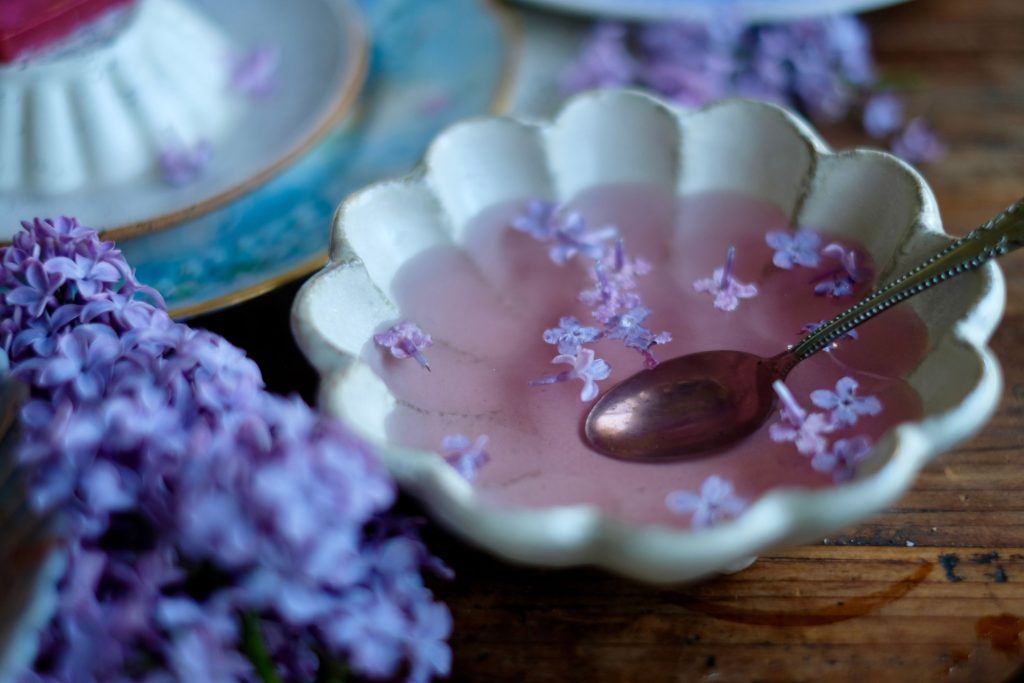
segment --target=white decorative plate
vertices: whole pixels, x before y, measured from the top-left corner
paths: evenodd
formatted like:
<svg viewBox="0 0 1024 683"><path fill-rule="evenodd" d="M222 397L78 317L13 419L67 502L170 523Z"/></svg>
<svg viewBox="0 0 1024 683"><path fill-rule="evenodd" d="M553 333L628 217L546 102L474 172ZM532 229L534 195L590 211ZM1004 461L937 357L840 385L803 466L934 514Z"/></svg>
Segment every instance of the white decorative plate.
<svg viewBox="0 0 1024 683"><path fill-rule="evenodd" d="M739 518L700 532L661 524L632 523L588 504L526 508L497 505L460 477L437 453L397 446L389 439L387 423L397 401L363 355L371 335L396 317L396 274L401 266L434 245L465 248L467 223L482 211L506 201L541 196L565 202L592 187L634 182L656 184L684 197L706 191L730 190L775 204L794 225L815 225L830 233L857 238L870 252L882 280L914 265L946 243L934 197L918 172L886 153L863 150L835 153L798 117L772 105L732 99L687 114L653 97L629 91L598 91L572 99L550 124L503 118L476 118L451 127L434 141L421 168L409 176L373 185L349 197L335 216L329 265L305 284L294 303L292 325L301 348L322 375L320 406L379 445L382 459L405 488L422 501L443 524L483 547L517 561L556 566L594 564L634 577L656 581L683 581L730 569L771 548L818 538L858 521L895 501L929 460L979 430L997 405L1001 381L999 367L986 344L1004 309L1005 291L1002 274L992 263L938 292L925 293L909 302L928 330L923 359L906 380L922 401L923 418L901 423L884 434L852 483L813 489L785 483L757 498ZM451 319L473 329L467 311L452 311ZM442 345L452 330L433 329ZM545 480L544 459L540 453L538 478Z"/></svg>
<svg viewBox="0 0 1024 683"><path fill-rule="evenodd" d="M311 0L295 4L266 0L143 0L126 15L122 29L70 51L0 67L0 212L15 217L50 216L56 210L116 236L155 229L195 217L255 187L286 166L333 126L356 98L367 68L367 41L358 11L349 0ZM275 51L278 58L271 91L266 97L249 97L230 88L231 61L261 47ZM193 148L203 142L211 146L211 161L199 177L181 186L171 186L161 179L157 159L166 147ZM0 227L0 241L10 240L18 222L11 220Z"/></svg>
<svg viewBox="0 0 1024 683"><path fill-rule="evenodd" d="M902 0L519 0L521 2L551 9L584 15L633 20L682 20L707 19L726 12L731 17L753 22L762 21L784 21L840 13L865 11L906 1Z"/></svg>

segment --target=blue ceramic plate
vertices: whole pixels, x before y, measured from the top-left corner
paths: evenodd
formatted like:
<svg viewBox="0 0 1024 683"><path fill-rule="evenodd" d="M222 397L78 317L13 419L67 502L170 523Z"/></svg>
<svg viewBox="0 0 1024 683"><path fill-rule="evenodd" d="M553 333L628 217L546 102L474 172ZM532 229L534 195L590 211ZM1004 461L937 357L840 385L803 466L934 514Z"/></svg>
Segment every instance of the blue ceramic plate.
<svg viewBox="0 0 1024 683"><path fill-rule="evenodd" d="M160 290L175 316L184 317L230 305L269 290L314 270L325 260L331 214L348 193L376 179L401 173L417 162L431 138L450 123L494 108L503 93L511 36L497 7L475 0L359 0L373 44L368 82L355 112L300 161L255 192L189 222L161 231L122 240L119 244L140 279Z"/></svg>
<svg viewBox="0 0 1024 683"><path fill-rule="evenodd" d="M701 19L725 11L737 18L749 21L782 21L838 13L864 11L905 1L901 0L519 0L526 3L552 9L586 15L638 20L687 19Z"/></svg>

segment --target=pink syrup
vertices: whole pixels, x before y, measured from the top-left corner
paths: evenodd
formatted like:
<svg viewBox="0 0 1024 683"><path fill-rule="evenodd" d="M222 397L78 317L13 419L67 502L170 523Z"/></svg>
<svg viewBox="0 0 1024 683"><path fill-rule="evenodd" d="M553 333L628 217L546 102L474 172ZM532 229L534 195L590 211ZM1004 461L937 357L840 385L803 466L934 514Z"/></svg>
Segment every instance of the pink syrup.
<svg viewBox="0 0 1024 683"><path fill-rule="evenodd" d="M472 483L490 501L511 506L595 505L609 515L632 522L688 526L690 519L668 510L664 497L675 489L698 491L704 479L715 474L732 481L739 496L748 502L777 487L819 488L833 484L831 475L816 472L791 443L774 443L767 434L775 415L759 430L722 454L680 462L651 464L616 461L591 451L581 437L580 426L593 402L580 402L581 381L530 388L529 381L568 368L551 364L557 349L541 340L544 329L557 326L560 316L574 315L585 324L601 327L575 296L589 284L582 258L560 267L548 260L546 245L508 227L524 202L493 207L475 218L462 245L438 246L402 266L392 290L402 315L434 336L434 346L425 350L432 373L407 360L400 362L369 342L363 353L399 400L387 424L390 439L404 445L437 452L444 435L489 436L490 461ZM774 204L733 193L709 193L679 198L667 190L648 186L617 185L588 190L569 204L583 213L592 229L611 223L619 227L629 254L650 261L654 270L639 280L639 290L652 314L645 324L654 331L671 331L673 342L653 349L660 360L708 349L737 349L770 357L799 339L802 325L832 317L867 293L874 283L862 282L851 296L838 299L815 296L810 281L826 267L778 269L764 238L767 231L791 228L789 218ZM788 377L787 384L807 411L819 411L808 398L813 389L834 389L837 380L847 375L860 382L859 395L875 395L885 407L879 416L862 416L855 426L829 434L831 441L863 435L875 442L895 424L921 417L921 400L904 379L924 358L927 328L908 307L897 307L859 328L860 338L803 362ZM758 285L760 294L730 313L714 308L710 295L694 291L693 282L722 266L729 245L737 249L735 278ZM600 383L602 391L643 368L640 354L611 339L589 345L613 367L610 378Z"/></svg>

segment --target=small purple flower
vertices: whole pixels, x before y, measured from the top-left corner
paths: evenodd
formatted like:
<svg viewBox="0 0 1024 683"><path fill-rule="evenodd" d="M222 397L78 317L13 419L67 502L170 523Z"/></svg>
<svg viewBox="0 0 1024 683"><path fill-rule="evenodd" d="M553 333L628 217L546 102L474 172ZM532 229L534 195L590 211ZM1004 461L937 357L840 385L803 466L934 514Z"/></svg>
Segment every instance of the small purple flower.
<svg viewBox="0 0 1024 683"><path fill-rule="evenodd" d="M412 357L425 369L430 370L429 363L420 351L433 345L432 337L414 323L407 321L401 321L382 333L374 335L373 339L378 346L389 349L393 357L400 359Z"/></svg>
<svg viewBox="0 0 1024 683"><path fill-rule="evenodd" d="M891 148L893 153L909 163L925 163L937 161L946 154L946 148L929 124L922 117L916 117L910 121L892 142Z"/></svg>
<svg viewBox="0 0 1024 683"><path fill-rule="evenodd" d="M831 243L822 248L822 254L835 258L839 261L838 266L814 278L814 293L819 296L826 296L837 298L848 296L853 293L855 285L871 277L872 273L870 269L862 265L863 255L856 249L848 249L837 243Z"/></svg>
<svg viewBox="0 0 1024 683"><path fill-rule="evenodd" d="M213 148L207 141L201 141L191 147L181 144L169 144L162 149L158 158L158 166L161 178L167 184L173 186L183 186L198 178L205 170L211 161Z"/></svg>
<svg viewBox="0 0 1024 683"><path fill-rule="evenodd" d="M855 438L838 440L834 443L831 450L826 450L816 453L812 459L811 464L814 470L824 473L831 473L835 482L840 483L851 480L856 473L857 466L871 453L872 443L866 437L860 436Z"/></svg>
<svg viewBox="0 0 1024 683"><path fill-rule="evenodd" d="M821 239L817 232L805 228L792 233L785 231L772 231L766 234L766 243L775 250L773 257L773 263L778 267L784 269L791 269L795 265L810 267L818 267L820 260L819 250Z"/></svg>
<svg viewBox="0 0 1024 683"><path fill-rule="evenodd" d="M73 258L61 257L53 257L46 262L45 269L50 273L59 273L67 280L74 283L82 297L86 299L93 299L110 284L118 282L121 278L121 273L112 263L82 254L75 254Z"/></svg>
<svg viewBox="0 0 1024 683"><path fill-rule="evenodd" d="M577 354L562 354L555 357L551 363L563 363L573 365L571 369L543 378L530 381L530 386L539 386L569 381L573 379L580 379L584 385L580 395L581 400L585 402L594 399L598 393L597 381L607 379L611 370L609 365L602 359L596 359L593 349L581 348Z"/></svg>
<svg viewBox="0 0 1024 683"><path fill-rule="evenodd" d="M829 320L822 320L815 322L806 323L797 334L804 335L811 334L827 324ZM841 335L840 339L844 339L855 340L859 338L859 334L856 329L852 329ZM830 349L826 349L828 352Z"/></svg>
<svg viewBox="0 0 1024 683"><path fill-rule="evenodd" d="M265 97L271 93L275 86L275 78L280 60L279 50L273 46L262 46L236 56L232 59L230 78L231 87L237 92L246 95L259 98Z"/></svg>
<svg viewBox="0 0 1024 683"><path fill-rule="evenodd" d="M580 253L595 260L602 257L604 249L601 243L617 234L617 230L610 225L597 230L590 230L581 213L573 211L561 216L556 205L544 200L531 200L526 205L525 210L512 221L511 225L514 229L529 234L539 241L554 242L549 251L550 260L559 265L563 265Z"/></svg>
<svg viewBox="0 0 1024 683"><path fill-rule="evenodd" d="M780 412L782 420L769 426L769 436L773 442L794 442L799 452L805 455L813 455L822 451L827 447L827 441L823 435L832 431L833 426L828 418L822 413L808 413L799 405L786 385L780 380L776 380L772 385L783 406Z"/></svg>
<svg viewBox="0 0 1024 683"><path fill-rule="evenodd" d="M484 435L479 436L475 441L471 441L468 437L460 433L443 437L442 448L444 459L465 479L470 482L474 481L481 468L490 461L490 454L485 450L488 442L488 437Z"/></svg>
<svg viewBox="0 0 1024 683"><path fill-rule="evenodd" d="M736 256L736 251L734 247L730 246L727 252L727 258L724 267L716 269L711 277L696 280L693 284L694 289L699 292L705 292L714 296L714 306L720 310L733 311L738 307L740 299L752 298L758 294L758 290L755 285L740 282L733 277L733 273Z"/></svg>
<svg viewBox="0 0 1024 683"><path fill-rule="evenodd" d="M642 324L650 314L651 310L643 306L638 306L626 312L611 319L608 324L608 329L605 334L607 338L612 339L622 340L626 347L638 350L645 357L645 366L649 368L656 367L657 361L650 352L650 348L657 344L664 344L672 341L672 335L666 331L656 334Z"/></svg>
<svg viewBox="0 0 1024 683"><path fill-rule="evenodd" d="M99 398L110 374L114 361L122 352L122 343L114 333L104 326L94 326L82 325L57 339L54 355L48 358L31 359L20 363L16 369L16 376L27 378L31 376L33 383L53 390L66 384L75 400L90 401Z"/></svg>
<svg viewBox="0 0 1024 683"><path fill-rule="evenodd" d="M14 288L6 294L6 303L24 307L32 317L40 317L47 306L57 304L54 294L66 279L60 272L47 271L42 262L34 258L25 260L23 271L26 284Z"/></svg>
<svg viewBox="0 0 1024 683"><path fill-rule="evenodd" d="M822 321L807 323L796 333L800 335L808 335L816 331L827 324L829 320L820 320ZM852 329L841 335L838 339L858 340L859 336L857 330ZM839 345L835 341L824 349L825 353L830 353Z"/></svg>
<svg viewBox="0 0 1024 683"><path fill-rule="evenodd" d="M641 305L641 297L634 290L636 284L613 273L602 259L593 263L590 274L594 282L592 287L582 291L578 296L578 301L590 307L593 317L604 324L609 324L620 311L631 309Z"/></svg>
<svg viewBox="0 0 1024 683"><path fill-rule="evenodd" d="M674 513L681 515L692 514L691 527L698 529L707 528L736 517L747 507L746 501L735 495L733 483L717 475L711 475L703 482L699 494L692 491L676 490L667 494L665 501L667 507Z"/></svg>
<svg viewBox="0 0 1024 683"><path fill-rule="evenodd" d="M881 93L871 97L865 104L862 121L865 131L874 138L882 139L896 132L903 123L904 113L904 108L902 99L891 93Z"/></svg>
<svg viewBox="0 0 1024 683"><path fill-rule="evenodd" d="M553 202L538 199L534 199L527 202L522 213L515 217L511 224L512 228L530 235L538 241L548 241L554 238L557 226L556 221L557 205Z"/></svg>
<svg viewBox="0 0 1024 683"><path fill-rule="evenodd" d="M832 423L838 427L855 425L861 415L878 415L882 409L882 404L876 396L859 396L855 393L859 385L853 377L843 376L836 384L835 391L824 389L813 391L810 396L812 403L821 408L832 411L830 418Z"/></svg>
<svg viewBox="0 0 1024 683"><path fill-rule="evenodd" d="M585 220L579 212L571 212L556 224L556 228L553 235L554 243L549 252L550 260L559 265L563 265L576 256L578 253L593 259L600 259L603 253L603 247L601 243L617 235L617 229L612 226L606 226L597 230L589 230Z"/></svg>
<svg viewBox="0 0 1024 683"><path fill-rule="evenodd" d="M547 329L543 334L543 338L546 343L556 345L560 354L573 354L579 351L582 345L595 341L603 336L599 328L583 326L577 318L570 316L560 317L559 327Z"/></svg>

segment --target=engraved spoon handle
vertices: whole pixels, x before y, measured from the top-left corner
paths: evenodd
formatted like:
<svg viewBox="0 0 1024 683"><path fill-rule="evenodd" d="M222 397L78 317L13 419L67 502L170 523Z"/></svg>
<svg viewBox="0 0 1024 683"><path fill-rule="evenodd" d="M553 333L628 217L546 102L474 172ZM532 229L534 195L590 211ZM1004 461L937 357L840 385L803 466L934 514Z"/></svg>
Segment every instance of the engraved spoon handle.
<svg viewBox="0 0 1024 683"><path fill-rule="evenodd" d="M799 360L803 360L828 346L845 334L893 305L964 272L978 268L990 260L1024 245L1024 197L995 217L909 271L876 290L864 299L805 337L789 350Z"/></svg>

